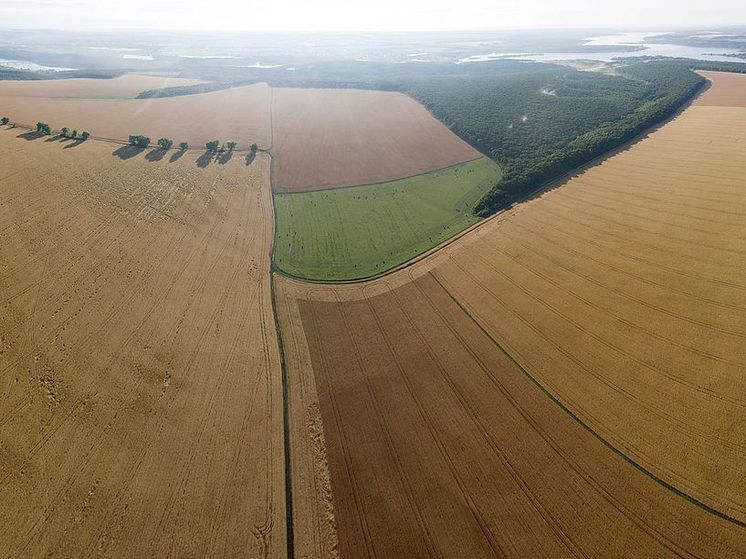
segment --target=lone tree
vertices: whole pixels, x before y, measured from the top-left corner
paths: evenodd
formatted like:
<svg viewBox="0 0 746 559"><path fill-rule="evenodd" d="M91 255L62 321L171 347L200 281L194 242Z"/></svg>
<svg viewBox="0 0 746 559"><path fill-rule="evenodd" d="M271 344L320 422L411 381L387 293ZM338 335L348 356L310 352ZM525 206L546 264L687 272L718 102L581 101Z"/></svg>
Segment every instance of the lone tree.
<svg viewBox="0 0 746 559"><path fill-rule="evenodd" d="M188 143L183 141L179 145L180 149L185 151L186 150L189 148Z"/></svg>
<svg viewBox="0 0 746 559"><path fill-rule="evenodd" d="M0 125L6 125L10 122L10 118L6 116L1 118L0 121Z"/></svg>
<svg viewBox="0 0 746 559"><path fill-rule="evenodd" d="M52 131L50 125L46 123L42 122L38 122L36 126L36 131L41 134L46 135L50 135Z"/></svg>
<svg viewBox="0 0 746 559"><path fill-rule="evenodd" d="M230 141L225 144L226 148L227 146L228 151L233 151L236 147L236 142L232 141Z"/></svg>
<svg viewBox="0 0 746 559"><path fill-rule="evenodd" d="M256 143L252 143L250 147L251 152L255 154L257 152L258 148L257 144Z"/></svg>
<svg viewBox="0 0 746 559"><path fill-rule="evenodd" d="M129 135L129 145L133 147L140 148L147 148L150 144L150 138L142 135Z"/></svg>
<svg viewBox="0 0 746 559"><path fill-rule="evenodd" d="M173 140L172 140L168 138L160 138L157 142L161 149L166 150L170 149L173 145Z"/></svg>
<svg viewBox="0 0 746 559"><path fill-rule="evenodd" d="M70 131L70 129L66 127L63 127L60 131L60 135L64 138L68 138Z"/></svg>
<svg viewBox="0 0 746 559"><path fill-rule="evenodd" d="M87 131L82 131L80 135L80 140L84 141L88 139L90 137L90 133Z"/></svg>
<svg viewBox="0 0 746 559"><path fill-rule="evenodd" d="M72 130L72 131L70 134L70 138L72 139L76 139L78 135L78 131L76 130Z"/></svg>
<svg viewBox="0 0 746 559"><path fill-rule="evenodd" d="M208 141L206 144L206 149L210 152L214 153L218 151L220 142L217 140L211 140L213 141Z"/></svg>

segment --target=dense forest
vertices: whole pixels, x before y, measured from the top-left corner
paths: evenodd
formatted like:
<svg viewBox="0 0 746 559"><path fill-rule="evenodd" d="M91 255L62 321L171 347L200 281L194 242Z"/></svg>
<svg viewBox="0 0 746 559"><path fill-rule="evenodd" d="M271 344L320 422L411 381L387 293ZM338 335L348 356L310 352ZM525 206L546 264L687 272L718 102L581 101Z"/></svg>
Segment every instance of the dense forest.
<svg viewBox="0 0 746 559"><path fill-rule="evenodd" d="M666 61L648 61L617 67L617 75L552 68L545 71L504 77L477 77L465 79L438 79L412 80L406 84L406 92L421 102L438 118L464 139L500 164L504 171L504 178L478 205L476 211L481 215L489 215L547 182L632 139L646 129L668 118L702 87L705 80L682 63Z"/></svg>

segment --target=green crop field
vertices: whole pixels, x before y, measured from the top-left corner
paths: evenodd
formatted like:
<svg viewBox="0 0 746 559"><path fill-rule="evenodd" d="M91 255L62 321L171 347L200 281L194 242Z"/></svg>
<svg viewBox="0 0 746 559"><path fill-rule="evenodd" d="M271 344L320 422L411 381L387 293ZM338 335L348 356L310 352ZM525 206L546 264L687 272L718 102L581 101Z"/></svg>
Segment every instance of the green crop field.
<svg viewBox="0 0 746 559"><path fill-rule="evenodd" d="M481 158L470 162L409 178L378 184L319 191L276 195L277 228L275 250L275 263L283 272L308 279L333 280L355 279L379 274L404 262L448 239L480 219L472 213L476 204L501 178L501 168L488 158Z"/></svg>

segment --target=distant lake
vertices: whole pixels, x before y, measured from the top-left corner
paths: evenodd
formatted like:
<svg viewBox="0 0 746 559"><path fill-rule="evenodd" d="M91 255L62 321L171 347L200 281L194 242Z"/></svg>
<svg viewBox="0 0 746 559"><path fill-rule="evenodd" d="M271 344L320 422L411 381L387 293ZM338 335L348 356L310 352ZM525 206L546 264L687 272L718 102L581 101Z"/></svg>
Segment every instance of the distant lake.
<svg viewBox="0 0 746 559"><path fill-rule="evenodd" d="M505 59L538 61L543 62L574 60L593 60L605 62L609 62L617 58L624 58L638 56L662 56L687 58L712 61L733 62L734 58L726 55L738 54L742 52L736 49L729 48L701 46L696 47L671 44L646 43L646 37L664 34L647 32L643 33L635 32L593 37L589 37L583 45L589 47L611 46L642 47L633 51L617 51L595 52L591 50L562 52L538 53L504 53L496 52L474 55L460 59L455 63L464 63Z"/></svg>

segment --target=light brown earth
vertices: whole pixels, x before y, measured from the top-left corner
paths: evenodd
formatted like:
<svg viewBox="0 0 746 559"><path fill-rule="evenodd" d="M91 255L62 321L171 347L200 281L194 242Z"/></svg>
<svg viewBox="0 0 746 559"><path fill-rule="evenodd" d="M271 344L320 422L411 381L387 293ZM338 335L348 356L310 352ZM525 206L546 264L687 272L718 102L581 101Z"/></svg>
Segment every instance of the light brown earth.
<svg viewBox="0 0 746 559"><path fill-rule="evenodd" d="M695 101L695 105L706 106L746 107L746 88L743 87L744 79L742 74L722 72L702 71L697 72L709 80L718 84L718 86L699 98Z"/></svg>
<svg viewBox="0 0 746 559"><path fill-rule="evenodd" d="M79 130L88 130L94 137L126 141L130 134L144 134L154 142L161 137L171 138L177 143L184 141L200 149L210 140L237 141L239 149L247 149L253 142L265 148L270 142L269 108L270 90L266 83L195 95L148 99L61 98L12 96L0 96L0 113L11 117L13 121L33 129L38 121L48 122L55 131L64 126ZM6 85L8 81L0 81L0 93Z"/></svg>
<svg viewBox="0 0 746 559"><path fill-rule="evenodd" d="M301 554L334 555L334 524L341 557L746 557L746 382L746 108L708 106L708 96L738 98L729 88L746 91L746 75L723 81L711 74L713 85L701 101L639 143L574 177L560 188L503 213L432 256L378 281L348 285L313 285L279 277L276 282L290 389L293 476L296 530L310 536L296 543ZM315 451L314 416L321 412L327 451ZM329 465L331 500L325 486L324 461Z"/></svg>
<svg viewBox="0 0 746 559"><path fill-rule="evenodd" d="M273 236L268 157L261 153L249 167L240 156L223 165L213 162L203 169L195 164L199 154L186 153L176 162L114 158L111 145L91 140L69 150L63 143L17 139L18 130L0 129L0 483L0 553L3 557L286 557L282 401L279 356L271 305L269 252Z"/></svg>
<svg viewBox="0 0 746 559"><path fill-rule="evenodd" d="M90 79L84 78L45 80L10 80L0 82L0 104L4 103L1 97L30 97L91 99L96 98L134 98L141 92L145 90L179 86L186 86L203 83L203 80L180 78L171 76L163 76L136 74L126 74L122 76L110 79Z"/></svg>
<svg viewBox="0 0 746 559"><path fill-rule="evenodd" d="M417 102L401 93L380 91L283 88L273 90L273 153L276 158L273 178L275 191L285 192L374 183L407 177L481 157L480 153L457 137Z"/></svg>

